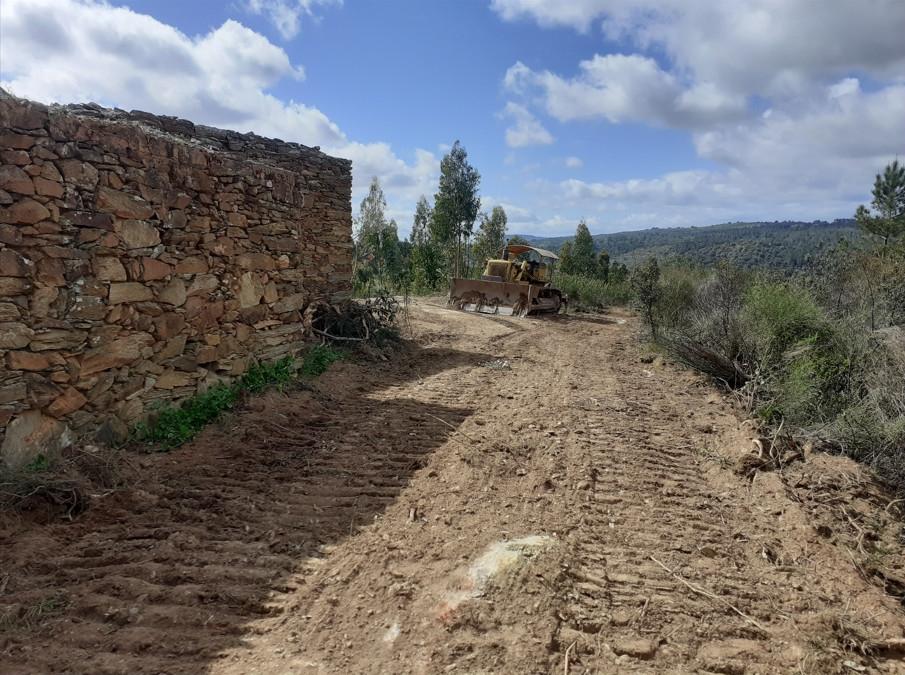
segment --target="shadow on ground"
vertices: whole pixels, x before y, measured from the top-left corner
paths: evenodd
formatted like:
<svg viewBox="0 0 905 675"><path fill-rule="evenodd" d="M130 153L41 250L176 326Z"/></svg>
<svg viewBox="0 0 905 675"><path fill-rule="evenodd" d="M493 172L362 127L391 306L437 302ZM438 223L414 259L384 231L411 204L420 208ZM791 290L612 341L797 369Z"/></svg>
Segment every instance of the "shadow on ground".
<svg viewBox="0 0 905 675"><path fill-rule="evenodd" d="M134 458L141 468L142 484L96 500L92 508L73 522L46 525L0 522L0 617L0 673L201 673L225 650L243 644L249 622L272 612L272 594L291 591L292 576L306 559L316 556L371 522L391 504L430 455L473 411L457 399L434 405L406 398L378 398L379 391L448 370L483 363L492 355L410 346L391 363L340 364L310 391L300 390L255 398L243 410L204 432L195 442L168 454Z"/></svg>

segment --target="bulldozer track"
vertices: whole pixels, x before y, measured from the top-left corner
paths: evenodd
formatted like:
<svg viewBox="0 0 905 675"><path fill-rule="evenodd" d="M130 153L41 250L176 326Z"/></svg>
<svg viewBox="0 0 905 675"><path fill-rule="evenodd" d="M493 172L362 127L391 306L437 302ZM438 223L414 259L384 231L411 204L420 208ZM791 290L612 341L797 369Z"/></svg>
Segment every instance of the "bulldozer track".
<svg viewBox="0 0 905 675"><path fill-rule="evenodd" d="M899 638L905 625L902 607L854 567L846 549L824 538L772 473L752 483L712 456L751 441L742 419L705 381L664 363L641 360L631 316L522 319L472 315L419 301L411 317L414 342L387 362L341 362L310 388L264 395L176 452L137 458L143 480L129 489L98 498L72 523L5 516L0 523L0 567L8 580L0 588L0 673L393 673L844 672L843 661L874 672L903 672L895 654L854 652L845 627L857 624L880 638Z"/></svg>

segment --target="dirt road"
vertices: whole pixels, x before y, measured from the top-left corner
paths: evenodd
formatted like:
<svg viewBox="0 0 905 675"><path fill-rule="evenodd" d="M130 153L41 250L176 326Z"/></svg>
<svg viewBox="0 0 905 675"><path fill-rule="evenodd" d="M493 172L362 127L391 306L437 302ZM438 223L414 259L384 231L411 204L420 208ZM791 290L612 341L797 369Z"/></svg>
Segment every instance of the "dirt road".
<svg viewBox="0 0 905 675"><path fill-rule="evenodd" d="M629 315L528 320L468 315L420 301L412 312L413 343L390 362L342 362L308 389L264 396L176 453L138 458L144 478L134 489L95 498L89 511L71 523L37 524L28 519L3 520L0 570L0 673L567 673L676 672L761 673L904 672L905 618L899 601L902 560L897 508L848 461L816 454L781 471L741 475L732 467L753 448L752 429L714 389L697 377L641 353Z"/></svg>

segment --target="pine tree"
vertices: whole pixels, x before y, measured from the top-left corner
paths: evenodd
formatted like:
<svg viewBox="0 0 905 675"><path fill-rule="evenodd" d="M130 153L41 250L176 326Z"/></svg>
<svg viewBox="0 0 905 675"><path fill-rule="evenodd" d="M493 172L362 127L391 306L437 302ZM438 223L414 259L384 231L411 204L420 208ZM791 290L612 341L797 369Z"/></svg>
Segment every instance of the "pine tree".
<svg viewBox="0 0 905 675"><path fill-rule="evenodd" d="M884 255L891 239L894 239L905 232L905 165L900 165L896 160L885 167L883 174L877 174L872 192L873 198L871 205L878 215L873 215L864 205L859 206L854 217L864 230L882 239Z"/></svg>

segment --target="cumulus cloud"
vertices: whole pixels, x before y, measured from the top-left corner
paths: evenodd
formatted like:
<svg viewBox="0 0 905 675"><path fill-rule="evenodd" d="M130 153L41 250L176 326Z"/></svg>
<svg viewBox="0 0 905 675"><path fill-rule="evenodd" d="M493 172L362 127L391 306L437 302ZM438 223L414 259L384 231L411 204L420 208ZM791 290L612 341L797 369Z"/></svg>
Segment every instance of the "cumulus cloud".
<svg viewBox="0 0 905 675"><path fill-rule="evenodd" d="M570 156L565 158L564 163L567 168L575 169L582 168L584 164L583 160L581 158L574 156Z"/></svg>
<svg viewBox="0 0 905 675"><path fill-rule="evenodd" d="M641 121L664 126L695 127L737 118L743 114L745 107L744 97L727 95L706 83L685 88L673 74L663 70L654 59L640 55L609 54L595 56L579 63L579 74L573 78L565 78L548 71L537 72L518 62L509 68L504 78L504 85L513 92L527 94L537 89L548 113L561 121L602 117L611 122Z"/></svg>
<svg viewBox="0 0 905 675"><path fill-rule="evenodd" d="M632 54L599 54L577 64L577 73L565 75L516 63L503 76L504 90L527 106L539 106L561 121L603 119L615 124L632 122L688 130L699 157L715 164L715 168L675 172L635 181L551 183L532 192L560 208L568 205L577 212L597 205L624 227L654 224L694 224L722 218L808 218L848 216L866 195L873 174L905 148L905 39L905 4L897 0L877 0L868 6L859 0L838 0L830 6L807 0L593 0L554 3L538 0L492 0L491 7L506 21L529 19L541 26L566 26L585 33L596 29Z"/></svg>
<svg viewBox="0 0 905 675"><path fill-rule="evenodd" d="M882 79L902 77L904 61L902 31L905 24L905 4L898 0L874 0L866 5L862 0L835 0L830 4L804 0L630 0L572 0L568 2L548 2L544 0L492 0L491 6L504 20L531 19L543 26L569 26L585 32L597 23L608 37L628 40L644 51L654 47L664 50L679 70L691 72L700 81L737 92L778 92L816 77L838 78L855 69Z"/></svg>
<svg viewBox="0 0 905 675"><path fill-rule="evenodd" d="M365 191L372 176L378 176L392 199L411 200L431 188L440 162L431 152L417 150L413 163L405 163L386 143L360 143L350 138L318 108L296 101L280 99L267 92L270 87L283 80L304 80L304 69L292 63L284 50L233 19L206 34L192 37L150 16L95 0L4 0L0 8L0 85L17 95L45 102L93 102L184 117L200 123L257 133L324 148L328 153L352 159L356 199Z"/></svg>
<svg viewBox="0 0 905 675"><path fill-rule="evenodd" d="M545 145L553 143L554 139L552 135L530 111L523 106L513 102L508 102L502 114L503 117L511 120L513 124L506 130L505 135L506 142L509 147L517 148L535 145Z"/></svg>
<svg viewBox="0 0 905 675"><path fill-rule="evenodd" d="M247 9L256 14L262 14L268 18L284 39L290 39L296 36L300 31L303 17L316 17L315 9L319 6L342 4L342 0L247 0L246 5Z"/></svg>

